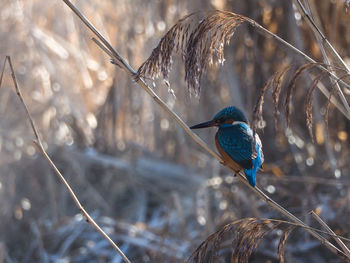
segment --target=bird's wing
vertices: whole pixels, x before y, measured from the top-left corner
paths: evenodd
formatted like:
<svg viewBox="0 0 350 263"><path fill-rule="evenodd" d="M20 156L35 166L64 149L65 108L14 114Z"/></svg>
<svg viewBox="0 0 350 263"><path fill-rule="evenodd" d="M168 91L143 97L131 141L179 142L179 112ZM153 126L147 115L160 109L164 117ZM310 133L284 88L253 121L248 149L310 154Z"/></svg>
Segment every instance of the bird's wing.
<svg viewBox="0 0 350 263"><path fill-rule="evenodd" d="M217 137L217 142L222 149L224 151L237 163L244 169L249 169L253 168L253 164L252 160L256 157L256 152L254 149L254 140L250 128L247 129L247 126L237 125L231 125L233 126L223 128L218 130Z"/></svg>

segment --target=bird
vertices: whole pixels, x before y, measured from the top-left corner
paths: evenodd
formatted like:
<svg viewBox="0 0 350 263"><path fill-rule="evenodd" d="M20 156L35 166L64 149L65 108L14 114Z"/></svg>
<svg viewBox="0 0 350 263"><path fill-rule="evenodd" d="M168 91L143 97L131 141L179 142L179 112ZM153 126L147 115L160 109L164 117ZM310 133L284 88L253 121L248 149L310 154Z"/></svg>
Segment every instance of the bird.
<svg viewBox="0 0 350 263"><path fill-rule="evenodd" d="M222 165L223 164L231 168L237 173L243 169L246 177L249 183L254 188L256 184L256 175L258 170L261 169L264 161L264 157L262 149L262 143L257 133L253 132L249 125L249 121L243 112L238 108L234 106L230 106L223 109L214 116L211 120L191 126L190 129L197 129L211 127L218 127L215 139L216 146L223 159Z"/></svg>

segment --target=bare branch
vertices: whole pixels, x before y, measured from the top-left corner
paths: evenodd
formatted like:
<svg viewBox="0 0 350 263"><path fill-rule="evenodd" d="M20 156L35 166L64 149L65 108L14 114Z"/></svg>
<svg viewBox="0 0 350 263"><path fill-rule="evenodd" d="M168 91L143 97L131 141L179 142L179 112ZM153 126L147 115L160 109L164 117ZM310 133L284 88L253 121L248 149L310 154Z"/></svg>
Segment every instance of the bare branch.
<svg viewBox="0 0 350 263"><path fill-rule="evenodd" d="M321 51L326 63L330 65L329 60L324 50L323 46L325 46L335 60L342 65L343 69L348 73L350 73L350 70L347 65L344 61L339 55L334 48L329 42L322 32L313 20L311 16L306 10L302 3L298 0L293 0L299 11L306 21L316 36L317 39L320 43L320 47ZM339 85L336 81L336 79L331 78L331 82L336 83L337 94L338 93L341 100L347 112L350 112L350 107ZM333 74L332 70L329 71Z"/></svg>
<svg viewBox="0 0 350 263"><path fill-rule="evenodd" d="M293 0L299 11L310 27L316 35L320 37L323 43L330 52L333 58L337 60L343 67L348 73L350 73L350 69L334 48L329 42L322 32L318 27L306 10L300 0Z"/></svg>
<svg viewBox="0 0 350 263"><path fill-rule="evenodd" d="M334 239L339 245L343 250L345 254L346 254L349 259L350 257L350 252L349 248L345 245L341 239L333 235L335 235L335 234L331 228L313 211L311 211L311 215L319 222Z"/></svg>
<svg viewBox="0 0 350 263"><path fill-rule="evenodd" d="M82 215L89 224L96 230L110 243L123 259L126 263L130 263L129 259L128 259L120 249L113 241L99 226L91 217L81 204L79 200L70 186L53 162L46 152L44 148L36 127L26 104L23 99L20 89L17 82L15 72L11 60L11 59L8 55L5 60L7 60L10 66L11 73L16 93L20 100L24 108L29 121L30 121L31 126L36 139L34 142L38 149L47 161L66 188L79 210Z"/></svg>

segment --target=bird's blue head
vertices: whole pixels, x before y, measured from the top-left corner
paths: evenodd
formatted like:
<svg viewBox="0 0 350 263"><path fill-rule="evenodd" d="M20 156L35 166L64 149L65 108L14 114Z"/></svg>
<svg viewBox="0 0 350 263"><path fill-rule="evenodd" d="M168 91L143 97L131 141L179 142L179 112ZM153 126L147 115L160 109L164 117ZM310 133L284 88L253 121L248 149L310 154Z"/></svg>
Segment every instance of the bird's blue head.
<svg viewBox="0 0 350 263"><path fill-rule="evenodd" d="M247 124L250 122L248 120L242 111L236 107L232 106L223 109L215 115L213 119L209 121L195 125L190 127L192 129L207 128L205 127L219 126L223 124L231 124L236 121L243 122Z"/></svg>

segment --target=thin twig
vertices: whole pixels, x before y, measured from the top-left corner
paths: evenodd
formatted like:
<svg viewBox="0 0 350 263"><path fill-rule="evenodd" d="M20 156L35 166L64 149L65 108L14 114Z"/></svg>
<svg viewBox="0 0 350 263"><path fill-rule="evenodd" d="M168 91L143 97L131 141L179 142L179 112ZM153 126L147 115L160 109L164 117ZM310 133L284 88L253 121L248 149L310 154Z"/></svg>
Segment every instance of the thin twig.
<svg viewBox="0 0 350 263"><path fill-rule="evenodd" d="M315 23L312 19L314 25L315 25L319 34L316 34L316 38L319 44L320 49L324 60L324 63L329 66L325 66L332 72L335 73L334 69L331 66L331 64L323 44L323 40L320 34L322 35L321 27L320 24L320 20L318 15L316 12ZM330 161L331 168L333 172L334 173L337 168L337 162L332 148L330 144L328 136L325 136L325 144L326 152ZM322 120L320 121L324 133L327 134L328 129L326 126L325 119L320 117L319 106L318 100L316 100L314 104L315 108L316 113L317 111L318 120ZM338 92L345 107L348 105L343 93L340 88L338 82L331 78L332 88L334 84L335 85ZM308 3L307 1L305 2L311 17L313 12L312 13L311 7ZM319 27L316 26L316 24L319 24ZM349 73L348 71L346 75L350 74Z"/></svg>
<svg viewBox="0 0 350 263"><path fill-rule="evenodd" d="M331 96L332 92L328 90L322 82L318 82L318 87L321 92L329 99L329 97L331 101L334 106L349 120L350 120L350 115L342 105L335 97L336 96Z"/></svg>
<svg viewBox="0 0 350 263"><path fill-rule="evenodd" d="M275 181L291 183L291 182L295 183L308 184L318 184L331 186L335 186L335 187L340 185L345 186L350 186L350 180L331 179L323 178L315 176L299 176L295 175L281 176L277 176L273 174L267 174L265 171L264 178L265 179Z"/></svg>
<svg viewBox="0 0 350 263"><path fill-rule="evenodd" d="M260 32L265 34L265 36L269 36L273 38L285 46L301 56L308 62L317 64L317 62L306 54L289 43L270 31L265 28L259 24L255 21L247 17L245 17L246 21L250 23L250 24L258 29L258 33L260 29ZM336 80L338 80L338 77L331 72L328 71L324 66L320 65L318 67L322 70L327 71L331 74L329 75ZM343 81L339 81L350 90L350 86L349 84L342 80Z"/></svg>
<svg viewBox="0 0 350 263"><path fill-rule="evenodd" d="M15 73L10 56L6 56L4 66L4 68L7 60L10 66L11 74L15 88L16 93L20 100L24 108L29 120L33 131L38 143L39 143L41 148L43 148L38 132L34 124L33 120L29 111L23 99L20 89L19 89Z"/></svg>
<svg viewBox="0 0 350 263"><path fill-rule="evenodd" d="M311 215L325 228L329 235L333 237L334 239L339 245L343 250L346 255L350 258L350 251L349 249L343 242L339 237L337 237L333 230L313 211L311 211Z"/></svg>
<svg viewBox="0 0 350 263"><path fill-rule="evenodd" d="M2 68L2 72L0 76L0 88L2 85L2 83L4 72L7 59L7 57L4 61L3 67Z"/></svg>
<svg viewBox="0 0 350 263"><path fill-rule="evenodd" d="M307 227L299 224L288 221L277 219L262 219L265 220L269 220L273 222L277 222L300 227L310 229L316 232L325 234L334 238L338 238L342 240L350 242L350 239L342 236L340 236L334 233L334 232L332 233L315 228L311 227Z"/></svg>
<svg viewBox="0 0 350 263"><path fill-rule="evenodd" d="M329 42L322 32L321 31L317 26L311 17L308 13L303 5L300 1L301 0L293 0L299 11L299 12L304 18L310 27L315 33L317 35L321 38L326 47L330 52L333 58L334 58L343 66L346 71L350 73L350 69L334 48Z"/></svg>
<svg viewBox="0 0 350 263"><path fill-rule="evenodd" d="M264 200L269 205L274 208L293 221L305 227L308 232L326 246L329 250L343 258L346 261L350 262L344 253L323 237L317 233L307 228L308 226L302 221L270 198L261 190L257 187L251 187L247 180L242 172L238 172L238 177L241 181ZM164 110L184 129L186 133L206 151L219 161L222 162L222 158L217 153L210 149L202 139L194 133L191 130L183 120L172 110L160 98L145 82L142 78L136 78L136 83L148 93L155 101ZM100 43L99 46L105 45L105 47L109 50L108 55L113 54L112 59L117 60L119 66L135 79L136 72L119 54L97 30L79 10L68 0L63 0L84 23L98 38L103 44ZM302 53L306 57L307 55L298 50L298 53ZM289 45L291 44L285 42Z"/></svg>
<svg viewBox="0 0 350 263"><path fill-rule="evenodd" d="M323 45L324 45L330 53L335 60L340 63L345 70L349 73L350 73L350 71L348 67L344 61L339 55L334 48L329 42L320 29L313 20L311 16L300 1L301 0L293 0L299 11L310 27L315 34L317 39L321 42L320 46L322 51ZM336 85L337 91L343 104L347 111L348 112L350 112L350 107L341 89L340 88L338 82ZM328 63L329 61L327 55L323 52L322 53L327 64L330 64ZM329 71L333 74L332 70ZM335 80L336 79L331 80L334 82Z"/></svg>
<svg viewBox="0 0 350 263"><path fill-rule="evenodd" d="M266 221L268 220L272 222L280 223L288 225L293 226L299 227L312 230L316 232L324 234L334 238L338 238L345 241L350 242L350 238L345 238L347 237L340 236L334 233L335 232L331 233L328 231L326 231L311 227L307 227L303 225L284 220L279 219L267 218L260 218L258 219L262 221ZM230 224L236 224L240 222L244 221L248 219L255 219L253 218L241 218L243 219L238 219L233 222L229 223Z"/></svg>
<svg viewBox="0 0 350 263"><path fill-rule="evenodd" d="M81 204L74 192L64 177L55 165L51 159L46 152L44 148L38 132L27 106L23 99L20 89L18 85L14 69L11 60L10 56L6 56L5 63L7 59L9 64L14 85L16 93L20 100L24 108L34 134L36 139L34 143L38 149L47 161L66 188L79 210L82 215L89 224L95 229L110 243L123 259L126 263L130 263L129 259L128 259L120 249L113 241L99 226L91 217Z"/></svg>
<svg viewBox="0 0 350 263"><path fill-rule="evenodd" d="M247 18L247 20L251 25L255 27L269 36L273 37L273 38L286 46L295 52L300 55L306 60L312 63L316 63L316 61L301 51L278 36L263 27L259 24L254 21L254 20ZM347 117L349 120L348 116L350 115L350 107L346 100L346 99L343 93L340 88L340 90L338 90L339 95L347 113ZM317 66L322 70L328 71L330 73L330 77L334 80L338 80L339 79L333 72L328 70L328 69L321 65ZM350 85L344 81L343 80L339 81L339 82L349 89ZM320 85L317 86L324 95L326 95L326 91L324 89L320 88Z"/></svg>

